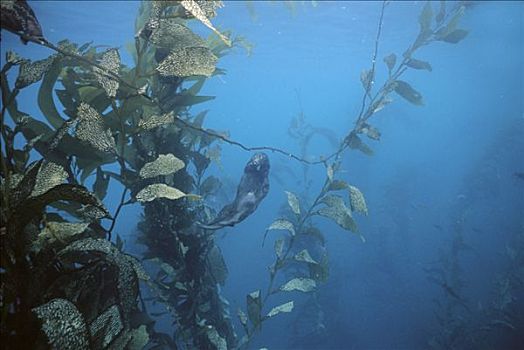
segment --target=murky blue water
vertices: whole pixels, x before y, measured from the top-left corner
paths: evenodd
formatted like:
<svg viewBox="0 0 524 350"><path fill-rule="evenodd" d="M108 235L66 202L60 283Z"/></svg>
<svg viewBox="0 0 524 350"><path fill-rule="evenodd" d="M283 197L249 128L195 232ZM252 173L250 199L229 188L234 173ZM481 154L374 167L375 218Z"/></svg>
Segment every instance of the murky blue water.
<svg viewBox="0 0 524 350"><path fill-rule="evenodd" d="M371 119L383 134L380 142L370 142L375 154L372 158L354 151L345 152L339 177L358 187L364 193L370 215L355 217L366 242L326 220L316 219L325 235L330 259L330 279L319 287L315 297L298 294L275 297L271 305L295 299L295 310L267 322L251 348L288 349L419 349L430 347L430 340L453 326L441 324L435 314L444 310L452 295L430 277L453 255L453 240L459 232L467 248L460 251L456 260L461 281L461 297L468 307L450 309L466 321L466 331L457 335L456 348L465 348L472 337L487 348L506 349L524 348L524 260L512 266L508 252L524 234L524 180L514 174L524 172L524 6L522 2L468 2L460 27L470 32L459 44L434 43L417 51L415 57L432 63L432 72L410 70L404 77L424 96L425 106L414 106L395 94L395 101ZM229 131L232 139L249 146L273 146L299 155L300 147L287 135L291 119L303 112L309 124L331 129L341 141L352 127L362 102L361 71L370 67L381 6L380 2L295 2L293 11L280 2L253 2L255 18L244 1L226 2L213 22L217 27L245 37L254 47L250 55L238 48L218 61L228 74L208 80L200 94L217 96L215 100L196 106L194 112L209 110L205 127ZM279 234L271 232L264 247L260 246L265 229L279 214L279 210L286 202L285 190L301 193L304 189L301 163L276 154L270 154L272 164L271 191L254 215L234 227L217 233L230 273L222 294L230 301L232 312L244 306L246 293L267 287L267 268L274 260L273 243ZM121 48L123 63L132 63L124 48L133 38L138 2L88 1L30 1L48 40L55 43L65 38L78 43L87 42ZM393 51L399 58L418 33L418 17L424 2L392 2L386 7L377 60L376 82L380 85L388 75L382 58ZM234 188L250 153L223 143L222 167L212 170ZM500 324L501 316L488 310L500 299L496 281L510 273L521 280L512 291L512 303ZM127 249L138 252L134 226L139 218L140 206L127 208L115 231L127 240ZM15 36L2 31L2 57L7 49L33 59L46 57L50 50L30 44L24 47ZM326 173L322 164L309 168L310 195L321 188ZM335 150L323 137L313 138L308 151L316 159ZM35 86L24 91L19 104L34 117L42 116L34 102ZM110 208L115 207L120 193L117 187L107 198ZM197 22L193 28L205 37L211 33ZM312 317L306 313L313 303L317 308Z"/></svg>

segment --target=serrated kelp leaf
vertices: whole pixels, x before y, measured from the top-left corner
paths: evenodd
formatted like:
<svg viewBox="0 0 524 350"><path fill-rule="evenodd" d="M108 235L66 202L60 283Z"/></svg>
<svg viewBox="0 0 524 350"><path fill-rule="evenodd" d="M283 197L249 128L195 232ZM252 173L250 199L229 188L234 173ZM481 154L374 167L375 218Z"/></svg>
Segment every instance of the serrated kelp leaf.
<svg viewBox="0 0 524 350"><path fill-rule="evenodd" d="M465 12L465 8L464 6L460 6L455 12L451 18L446 25L437 31L436 35L437 39L441 38L446 36L452 32L455 31L461 19Z"/></svg>
<svg viewBox="0 0 524 350"><path fill-rule="evenodd" d="M365 124L361 127L360 132L366 135L367 137L376 141L380 140L381 135L380 131L376 128L368 124Z"/></svg>
<svg viewBox="0 0 524 350"><path fill-rule="evenodd" d="M341 180L337 180L335 179L330 183L328 187L328 191L336 191L345 189L349 187L349 186L345 181Z"/></svg>
<svg viewBox="0 0 524 350"><path fill-rule="evenodd" d="M76 214L86 221L93 222L105 217L109 217L109 214L105 208L100 208L99 206L91 205L82 205L76 212Z"/></svg>
<svg viewBox="0 0 524 350"><path fill-rule="evenodd" d="M155 115L151 116L146 119L140 119L138 123L138 128L145 130L150 130L157 127L168 124L174 123L175 119L174 113L170 112L159 116Z"/></svg>
<svg viewBox="0 0 524 350"><path fill-rule="evenodd" d="M179 3L188 11L188 12L200 21L206 26L219 36L222 41L228 46L231 46L231 41L224 35L217 30L206 16L206 12L204 12L197 2L193 0L184 0Z"/></svg>
<svg viewBox="0 0 524 350"><path fill-rule="evenodd" d="M316 283L314 280L307 278L295 278L282 285L280 288L281 291L288 291L286 292L294 291L309 292L313 291L316 287Z"/></svg>
<svg viewBox="0 0 524 350"><path fill-rule="evenodd" d="M292 236L295 236L296 232L293 223L287 220L283 219L277 219L268 227L266 231L273 230L286 230L290 232Z"/></svg>
<svg viewBox="0 0 524 350"><path fill-rule="evenodd" d="M39 238L47 239L51 242L57 240L61 242L64 242L75 236L84 232L89 225L89 223L80 223L58 222L51 221L47 222L44 228L39 235Z"/></svg>
<svg viewBox="0 0 524 350"><path fill-rule="evenodd" d="M40 110L49 123L56 129L60 128L64 121L64 120L60 115L55 104L53 94L53 90L62 70L62 60L57 58L51 62L49 68L45 74L39 89L37 99Z"/></svg>
<svg viewBox="0 0 524 350"><path fill-rule="evenodd" d="M105 91L108 96L112 98L115 97L119 87L119 81L112 76L108 75L107 70L117 75L119 74L120 66L120 57L119 53L117 49L111 49L103 53L100 62L100 66L105 68L106 70L101 69L97 67L93 67L93 71L98 82L102 87Z"/></svg>
<svg viewBox="0 0 524 350"><path fill-rule="evenodd" d="M97 167L96 177L95 181L93 185L93 191L97 197L101 200L105 198L110 179L109 175L105 174L101 167Z"/></svg>
<svg viewBox="0 0 524 350"><path fill-rule="evenodd" d="M186 194L179 190L173 187L163 184L151 184L140 191L136 196L137 201L142 202L147 202L152 201L159 198L164 198L174 200L184 197Z"/></svg>
<svg viewBox="0 0 524 350"><path fill-rule="evenodd" d="M348 139L348 146L352 149L356 149L369 156L372 156L374 153L372 149L363 142L362 141L355 133L351 133Z"/></svg>
<svg viewBox="0 0 524 350"><path fill-rule="evenodd" d="M405 99L412 104L421 106L424 105L423 99L421 94L417 91L408 83L404 81L398 80L395 81L395 86L394 91L399 95Z"/></svg>
<svg viewBox="0 0 524 350"><path fill-rule="evenodd" d="M366 89L366 91L370 88L372 80L373 80L373 72L370 70L363 70L360 75L360 80L365 91Z"/></svg>
<svg viewBox="0 0 524 350"><path fill-rule="evenodd" d="M89 340L87 328L82 315L73 303L65 299L56 298L47 303L32 309L32 311L40 320L43 333L46 335L49 345L54 349L70 349L87 350L89 347Z"/></svg>
<svg viewBox="0 0 524 350"><path fill-rule="evenodd" d="M284 247L285 240L282 238L280 238L275 241L274 248L276 254L279 259L280 259L283 257Z"/></svg>
<svg viewBox="0 0 524 350"><path fill-rule="evenodd" d="M217 58L207 47L189 47L187 48L181 48L173 51L157 66L156 70L163 76L171 76L186 77L198 75L211 76L215 69Z"/></svg>
<svg viewBox="0 0 524 350"><path fill-rule="evenodd" d="M100 348L106 348L124 328L119 310L117 305L113 305L108 308L102 313L89 325L89 329L91 337L95 340L95 344L91 344Z"/></svg>
<svg viewBox="0 0 524 350"><path fill-rule="evenodd" d="M216 282L222 285L224 285L228 275L228 270L221 251L218 246L214 245L209 252L207 256L208 261L210 270Z"/></svg>
<svg viewBox="0 0 524 350"><path fill-rule="evenodd" d="M261 299L260 290L258 290L248 294L246 297L247 310L249 319L256 328L259 326L261 319L261 315L262 303Z"/></svg>
<svg viewBox="0 0 524 350"><path fill-rule="evenodd" d="M26 87L41 80L44 74L48 71L56 57L54 55L44 59L32 62L30 61L23 61L20 65L19 74L15 83L16 89L21 89Z"/></svg>
<svg viewBox="0 0 524 350"><path fill-rule="evenodd" d="M455 44L461 41L467 36L469 32L467 30L459 29L458 29L453 31L445 36L439 38L438 40L445 41L443 42L451 43Z"/></svg>
<svg viewBox="0 0 524 350"><path fill-rule="evenodd" d="M372 111L372 113L376 113L383 109L383 108L389 104L393 101L391 98L385 97L375 103L371 109Z"/></svg>
<svg viewBox="0 0 524 350"><path fill-rule="evenodd" d="M139 172L139 176L144 179L163 175L168 175L177 172L185 167L185 163L174 155L170 153L168 154L160 154L157 159L144 165Z"/></svg>
<svg viewBox="0 0 524 350"><path fill-rule="evenodd" d="M309 263L310 264L317 264L318 262L313 259L307 250L308 249L303 249L294 256L294 258L296 261Z"/></svg>
<svg viewBox="0 0 524 350"><path fill-rule="evenodd" d="M87 143L99 150L103 152L114 152L116 145L110 130L105 128L103 119L97 111L89 105L85 103L81 103L77 110L78 121L75 134L78 139Z"/></svg>
<svg viewBox="0 0 524 350"><path fill-rule="evenodd" d="M205 197L206 196L213 194L221 188L222 184L220 180L217 177L213 176L208 176L202 183L200 186L200 194Z"/></svg>
<svg viewBox="0 0 524 350"><path fill-rule="evenodd" d="M352 210L360 213L366 215L368 214L368 210L366 204L364 196L361 191L357 188L353 186L349 186L349 195L351 208Z"/></svg>
<svg viewBox="0 0 524 350"><path fill-rule="evenodd" d="M169 18L160 18L158 21L158 25L152 31L148 39L150 41L157 46L170 49L177 49L191 47L206 47L205 41L187 27L180 23L179 23L177 19Z"/></svg>
<svg viewBox="0 0 524 350"><path fill-rule="evenodd" d="M383 60L388 68L388 71L391 72L395 66L396 62L396 55L393 53L392 53L387 56L385 56Z"/></svg>
<svg viewBox="0 0 524 350"><path fill-rule="evenodd" d="M433 12L430 1L426 1L426 2L422 11L419 16L420 32L423 33L427 32L431 30L431 23L433 15Z"/></svg>
<svg viewBox="0 0 524 350"><path fill-rule="evenodd" d="M207 328L207 329L206 333L209 341L215 346L216 350L226 350L228 349L226 340L222 337L219 334L215 327L209 325L205 327Z"/></svg>
<svg viewBox="0 0 524 350"><path fill-rule="evenodd" d="M331 183L333 180L334 175L334 171L333 164L329 164L326 169L326 174L328 178L328 179Z"/></svg>
<svg viewBox="0 0 524 350"><path fill-rule="evenodd" d="M63 183L67 179L68 175L62 166L55 163L46 161L40 167L37 175L35 184L31 193L31 196L34 197L38 196L46 192L54 187Z"/></svg>
<svg viewBox="0 0 524 350"><path fill-rule="evenodd" d="M429 62L424 61L412 58L406 62L406 64L407 66L414 69L423 70L427 70L431 72L432 70L432 68Z"/></svg>
<svg viewBox="0 0 524 350"><path fill-rule="evenodd" d="M288 203L293 212L298 215L300 214L300 206L298 198L295 194L289 191L285 191L287 198Z"/></svg>
<svg viewBox="0 0 524 350"><path fill-rule="evenodd" d="M344 201L341 197L333 195L327 195L321 200L327 206L318 210L317 214L331 219L337 223L340 226L346 230L349 230L353 232L357 232L358 230L357 226L352 217L350 209L346 207Z"/></svg>
<svg viewBox="0 0 524 350"><path fill-rule="evenodd" d="M288 313L292 311L294 307L294 303L295 302L291 301L284 304L274 307L267 315L267 317L272 317L280 313Z"/></svg>

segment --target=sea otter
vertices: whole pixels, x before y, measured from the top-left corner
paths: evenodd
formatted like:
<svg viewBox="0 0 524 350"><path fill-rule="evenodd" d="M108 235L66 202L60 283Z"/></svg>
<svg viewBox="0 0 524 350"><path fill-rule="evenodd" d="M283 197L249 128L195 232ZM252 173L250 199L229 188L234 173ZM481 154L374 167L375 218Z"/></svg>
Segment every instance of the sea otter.
<svg viewBox="0 0 524 350"><path fill-rule="evenodd" d="M244 173L238 186L236 196L233 202L224 206L218 214L216 218L207 224L197 223L201 228L212 230L216 230L228 226L233 226L242 221L254 212L260 203L266 196L269 191L269 181L268 177L270 165L268 156L264 153L255 153L246 165L244 169Z"/></svg>

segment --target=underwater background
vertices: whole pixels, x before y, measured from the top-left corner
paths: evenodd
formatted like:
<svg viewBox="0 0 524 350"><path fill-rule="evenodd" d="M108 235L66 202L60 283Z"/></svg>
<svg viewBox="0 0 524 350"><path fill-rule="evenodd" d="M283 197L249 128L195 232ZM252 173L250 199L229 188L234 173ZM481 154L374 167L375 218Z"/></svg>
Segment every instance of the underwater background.
<svg viewBox="0 0 524 350"><path fill-rule="evenodd" d="M415 58L431 63L430 69L409 69L403 77L423 96L423 105L415 105L398 95L392 95L393 102L373 116L373 126L381 130L380 141L368 140L373 156L350 149L341 154L337 178L356 186L364 196L368 215L353 215L359 234L355 234L322 217L313 218L325 241L321 248L329 257L329 275L311 294L298 291L276 294L267 308L294 300L293 311L270 318L247 348L290 349L400 349L451 348L524 349L524 3L516 1L447 2L448 9L464 6L459 27L469 31L466 37L455 44L438 41L416 51ZM209 77L198 95L216 97L190 107L192 115L208 110L203 129L228 130L230 139L250 147L267 145L315 161L334 152L351 130L360 111L363 95L361 71L370 67L383 2L227 1L212 20L214 27L244 37L245 43L219 58L217 65L226 74ZM220 249L229 273L219 292L228 302L236 334L244 335L235 311L246 306L246 294L268 286L268 270L275 258L274 244L284 232L267 229L276 219L289 214L287 191L294 193L306 204L322 188L327 174L324 164L309 165L266 149L271 164L269 193L253 214L240 223L214 231L214 242ZM29 1L49 42L64 40L118 48L123 65L133 66L133 59L124 47L134 40L139 1ZM383 58L394 51L399 58L419 32L419 15L426 3L422 1L391 2L385 7L374 76L378 88L389 75ZM207 207L217 211L233 199L245 165L253 153L222 141L219 162L213 162L206 172L220 179L221 189L205 199ZM140 202L124 207L114 227L112 241L118 236L125 242L124 251L140 260L146 248L138 240L137 226L144 214ZM53 54L48 48L31 43L23 45L17 36L2 30L1 53L3 67L8 50L35 61ZM25 88L17 98L19 108L38 120L45 122L36 100L39 83ZM316 130L307 141L307 153L301 153L300 139L291 137L294 126L302 120ZM123 187L112 179L104 203L111 214L117 209ZM171 335L178 333L168 314L156 317L156 329ZM203 37L214 35L197 20L188 27ZM290 269L278 281L277 286L300 273ZM144 282L140 292L146 296L156 295ZM157 303L149 308L159 314L165 309ZM93 175L85 181L89 189L95 180ZM20 148L27 142L21 137L15 141ZM432 2L434 14L440 2ZM31 160L42 158L34 151ZM180 342L178 348L193 348ZM116 169L113 163L103 169Z"/></svg>

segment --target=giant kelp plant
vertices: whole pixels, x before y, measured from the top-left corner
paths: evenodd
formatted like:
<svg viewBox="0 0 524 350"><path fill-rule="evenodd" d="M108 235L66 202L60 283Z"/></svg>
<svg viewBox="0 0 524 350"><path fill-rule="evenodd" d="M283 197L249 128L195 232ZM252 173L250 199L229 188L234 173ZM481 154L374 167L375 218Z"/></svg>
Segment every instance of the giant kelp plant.
<svg viewBox="0 0 524 350"><path fill-rule="evenodd" d="M1 132L3 147L1 154L2 196L1 259L1 341L11 347L96 348L142 348L147 342L152 347L215 349L248 347L253 337L267 319L294 308L293 300L265 312L268 297L276 293L294 291L311 292L328 277L328 265L323 236L313 219L319 215L332 219L345 230L359 232L352 213L368 214L364 197L358 189L337 177L343 153L348 147L372 154L359 135L378 141L381 133L368 123L371 117L391 102L390 95L394 92L415 105L423 104L421 94L400 78L407 69L431 70L430 64L412 57L416 50L434 41L458 43L468 32L456 28L463 11L461 6L447 12L443 1L435 17L430 3L426 4L420 16L420 34L398 62L394 53L384 58L389 74L383 85L375 91L376 58L386 1L382 6L372 66L361 75L364 92L361 109L355 125L331 156L315 162L305 159L306 144L315 130L299 123L294 130L303 147L303 156L290 156L306 164L325 164L326 178L319 193L313 199L287 192L289 211L272 223L268 230L286 230L290 235L278 239L275 244L276 260L270 268L269 284L265 292L255 291L247 295L246 312L239 310L238 315L246 336L237 339L226 300L220 293L219 285L226 283L227 269L212 231L200 229L194 222L207 222L215 215L205 203L206 197L220 187L220 179L205 174L212 161L219 161L221 141L249 150L264 149L290 155L284 151L270 147L250 148L229 139L228 134L202 128L206 113L192 115L190 107L214 97L197 95L208 77L224 73L216 66L219 58L233 46L244 44L242 38L231 39L214 27L211 21L222 2L185 0L143 2L137 18L135 43L129 47L135 66L123 66L118 48L101 51L90 43L80 45L64 40L56 46L39 36L33 36L24 25L7 27L25 40L51 48L56 53L43 60L31 61L9 51L0 73L2 97ZM133 203L143 205L143 216L139 225L139 240L146 248L143 259L150 267L147 275L136 259L122 252L121 239L112 233L122 208ZM160 333L147 312L148 300L162 303L173 317L173 333ZM17 102L20 90L40 82L36 101L45 121L24 112ZM102 203L109 188L122 190L115 213L110 213ZM206 41L189 29L187 22L195 19L217 34ZM14 11L25 2L2 1L2 12ZM139 279L146 281L148 298L139 299ZM284 268L292 276L278 288L274 288ZM27 140L22 150L14 146L18 134ZM347 191L349 202L337 195L336 191ZM90 189L86 187L92 175L95 179Z"/></svg>

